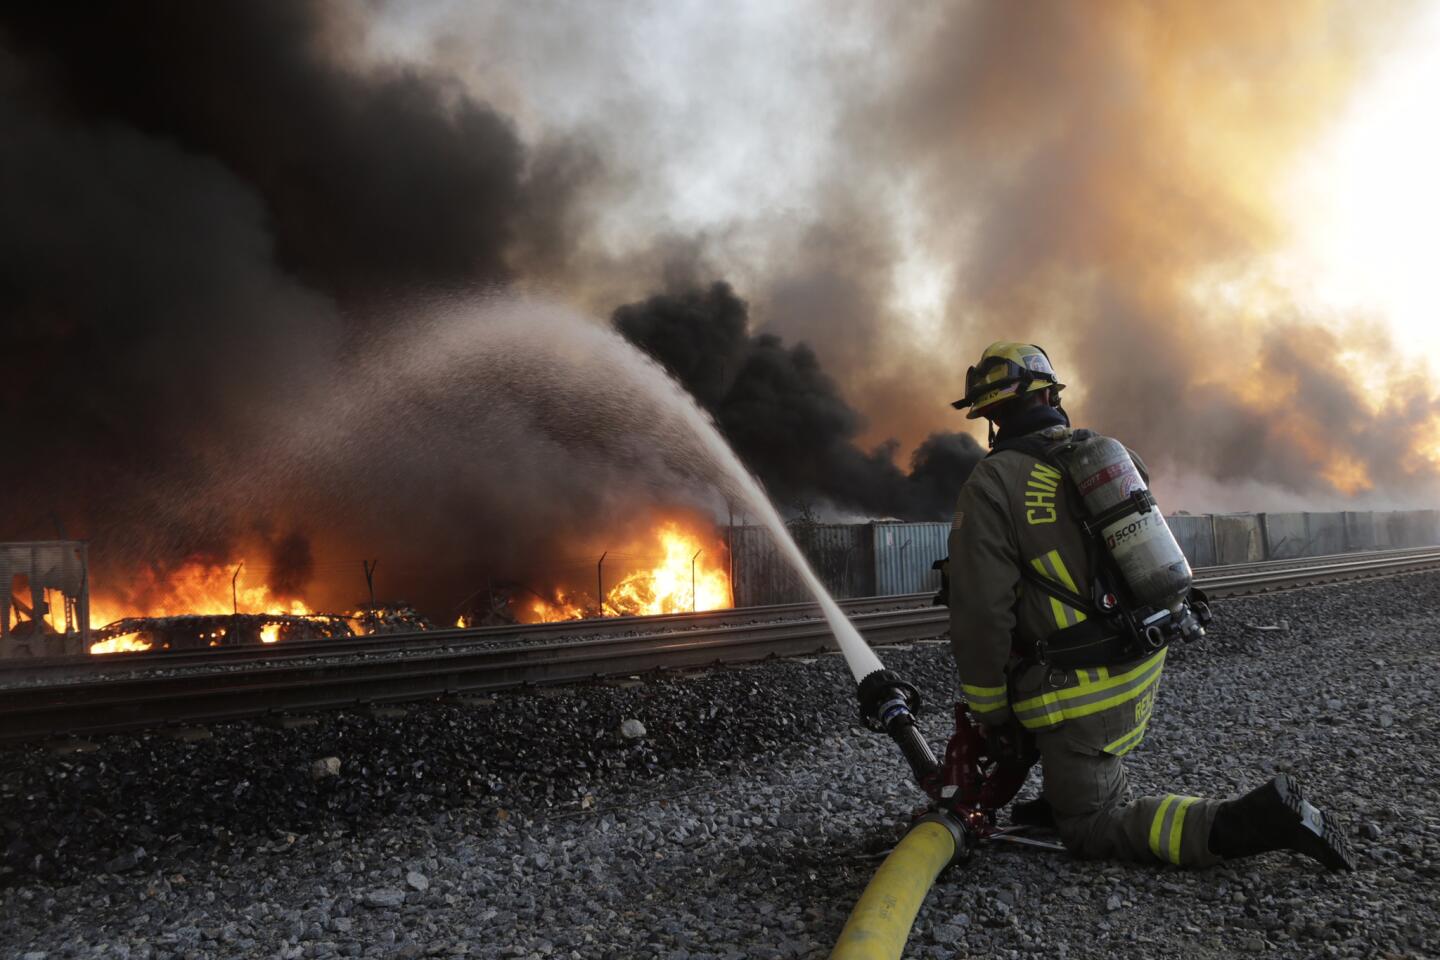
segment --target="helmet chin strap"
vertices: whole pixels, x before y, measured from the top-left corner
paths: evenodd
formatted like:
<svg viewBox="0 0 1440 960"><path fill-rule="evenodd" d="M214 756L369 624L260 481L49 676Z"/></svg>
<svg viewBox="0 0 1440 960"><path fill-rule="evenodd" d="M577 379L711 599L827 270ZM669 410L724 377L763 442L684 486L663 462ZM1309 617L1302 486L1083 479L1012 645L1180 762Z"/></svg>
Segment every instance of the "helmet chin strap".
<svg viewBox="0 0 1440 960"><path fill-rule="evenodd" d="M1052 387L1050 391L1050 405L1061 414L1065 421L1067 427L1071 425L1071 421L1067 411L1063 407L1059 395L1059 391Z"/></svg>

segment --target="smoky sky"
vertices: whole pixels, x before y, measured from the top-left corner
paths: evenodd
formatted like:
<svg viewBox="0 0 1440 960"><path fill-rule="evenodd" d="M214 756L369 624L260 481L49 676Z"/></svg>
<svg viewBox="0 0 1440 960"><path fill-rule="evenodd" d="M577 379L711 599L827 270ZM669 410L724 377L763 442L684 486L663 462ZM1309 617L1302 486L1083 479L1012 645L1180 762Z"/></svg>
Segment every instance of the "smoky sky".
<svg viewBox="0 0 1440 960"><path fill-rule="evenodd" d="M657 359L709 411L737 452L778 499L796 505L839 507L859 514L933 521L947 516L960 486L983 453L969 434L933 433L915 451L909 476L896 467L893 443L867 451L856 443L864 419L846 402L837 383L823 371L813 349L802 343L788 346L775 334L750 334L747 304L723 281L709 287L659 295L615 310L613 324L626 338Z"/></svg>
<svg viewBox="0 0 1440 960"><path fill-rule="evenodd" d="M1120 436L1160 470L1237 489L1412 498L1434 481L1434 463L1411 441L1431 434L1438 415L1423 377L1369 326L1337 331L1249 276L1284 237L1267 196L1381 49L1385 17L1346 4L1176 4L1162 17L1147 4L958 4L924 10L865 3L742 12L556 2L443 6L232 1L201 4L130 3L77 12L54 5L19 5L0 12L0 398L9 430L0 537L87 536L102 576L123 576L125 564L231 559L249 543L287 590L344 565L360 596L359 558L382 558L378 587L440 608L493 575L587 556L607 528L635 532L667 500L704 510L693 474L626 442L591 443L566 399L524 389L526 408L485 387L497 374L477 332L441 394L420 384L389 392L375 345L420 336L430 300L522 289L580 305L642 347L691 390L771 491L785 503L912 519L942 517L979 450L950 408L967 365L995 338L1043 342L1070 385L1066 406L1085 424ZM342 397L366 412L343 437L319 424L310 441L329 461L276 443ZM1362 384L1336 358L1358 352L1382 385ZM638 478L604 459L618 450L650 472Z"/></svg>
<svg viewBox="0 0 1440 960"><path fill-rule="evenodd" d="M345 368L367 333L400 323L395 305L417 291L506 283L509 248L553 249L547 221L566 205L565 150L527 150L509 119L438 73L410 67L356 69L344 62L351 30L338 5L282 2L141 3L74 11L46 5L7 8L0 23L0 338L10 371L0 381L6 419L26 437L6 455L8 484L0 519L7 538L82 536L96 540L91 554L105 573L145 561L163 567L188 559L229 561L241 540L271 544L274 587L297 592L314 568L307 537L321 534L291 504L312 498L279 482L242 503L206 510L214 480L267 455L263 431L290 412L298 416Z"/></svg>
<svg viewBox="0 0 1440 960"><path fill-rule="evenodd" d="M426 54L453 65L471 84L521 76L509 93L537 130L589 130L605 163L602 245L586 245L570 260L569 289L602 291L606 311L622 278L632 282L626 301L654 290L664 264L652 241L664 232L687 234L697 256L748 300L753 329L808 344L864 420L862 448L896 437L910 449L932 432L961 428L951 409L965 370L991 340L1034 340L1046 346L1070 385L1068 409L1085 425L1121 436L1158 468L1167 504L1191 509L1427 505L1434 497L1440 416L1432 390L1415 387L1427 359L1408 355L1371 316L1339 316L1317 307L1275 261L1294 238L1279 197L1409 24L1416 5L1291 0L1102 4L976 2L936 5L794 3L753 9L623 6L624 16L561 0L532 7L479 3L442 16ZM505 53L476 58L465 40L494 32L507 38ZM1192 488L1235 495L1191 499ZM1334 343L1328 359L1309 348Z"/></svg>
<svg viewBox="0 0 1440 960"><path fill-rule="evenodd" d="M360 558L382 560L378 588L449 617L460 598L499 578L548 581L645 529L654 509L704 510L704 478L681 462L640 449L570 401L589 390L538 371L526 384L506 380L522 351L487 352L483 336L463 340L474 357L423 355L446 375L397 383L376 356L404 356L436 299L506 290L528 276L564 277L596 163L583 137L523 139L513 118L436 65L366 61L362 11L324 3L243 2L185 5L140 2L76 15L46 5L6 10L0 26L0 336L11 369L0 382L7 422L21 431L0 520L6 538L87 537L99 587L124 581L137 564L164 572L187 560L229 564L246 552L247 569L280 596L308 595L321 580L345 584L320 596L333 607L361 596ZM670 323L668 340L645 343L697 394L765 483L791 503L891 516L937 518L978 452L946 436L916 452L913 477L895 467L892 446L863 449L853 442L863 421L806 346L750 334L745 304L721 285L621 309L634 318L672 302L695 315ZM671 261L695 239L657 238L656 251Z"/></svg>

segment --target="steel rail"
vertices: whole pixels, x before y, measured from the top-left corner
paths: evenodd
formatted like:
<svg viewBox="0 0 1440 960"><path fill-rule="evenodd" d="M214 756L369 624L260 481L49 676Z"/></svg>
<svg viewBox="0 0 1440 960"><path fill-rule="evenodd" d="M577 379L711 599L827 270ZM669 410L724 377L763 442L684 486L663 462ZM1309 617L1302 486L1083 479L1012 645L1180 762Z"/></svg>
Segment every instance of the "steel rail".
<svg viewBox="0 0 1440 960"><path fill-rule="evenodd" d="M359 661L353 660L10 688L0 693L0 743L61 734L98 734L163 724L211 722L284 711L316 710L462 694L480 694L534 685L555 685L664 670L671 671L827 652L838 647L824 620L794 620L777 623L703 628L679 634L517 645ZM948 617L944 607L854 615L853 621L871 644L883 644L943 633Z"/></svg>
<svg viewBox="0 0 1440 960"><path fill-rule="evenodd" d="M406 652L447 649L512 640L532 642L575 636L597 637L629 633L653 633L721 624L767 621L819 614L813 601L690 613L576 620L545 623L395 632L346 638L284 641L276 644L252 644L168 651L131 651L95 656L85 655L0 661L0 687L43 674L54 679L82 676L107 676L144 670L308 659L321 656L387 655L403 647ZM1199 568L1194 572L1201 582L1220 576L1275 569L1312 568L1357 558L1356 553ZM846 599L838 603L849 614L878 610L930 605L934 593L923 593ZM1364 554L1365 559L1406 558L1434 552L1435 548L1412 548Z"/></svg>
<svg viewBox="0 0 1440 960"><path fill-rule="evenodd" d="M1389 550L1355 551L1306 557L1284 558L1196 567L1193 572L1198 579L1241 573L1252 570L1258 571L1275 570L1295 570L1360 559L1379 561L1383 560L1422 557L1440 551L1440 545Z"/></svg>
<svg viewBox="0 0 1440 960"><path fill-rule="evenodd" d="M342 638L303 640L166 651L131 651L100 655L82 655L0 661L0 685L19 677L33 678L39 672L48 677L107 675L144 670L291 660L340 655L349 656L447 649L509 641L534 642L580 636L588 638L628 634L655 634L718 625L819 617L819 607L814 601L662 615L597 618L540 623L391 632ZM931 603L934 592L858 598L836 601L848 615Z"/></svg>
<svg viewBox="0 0 1440 960"><path fill-rule="evenodd" d="M363 659L341 656L317 658L302 664L276 664L23 686L0 690L0 744L57 735L110 733L156 725L213 722L287 711L309 711L578 682L657 671L670 671L826 652L837 648L828 625L820 619L792 619L776 622L700 627L678 633L576 639L403 652ZM1218 598L1440 568L1440 549L1297 565L1270 564L1267 569L1233 573L1204 572L1196 584ZM937 636L948 628L948 611L931 605L852 615L853 622L872 646Z"/></svg>
<svg viewBox="0 0 1440 960"><path fill-rule="evenodd" d="M1314 563L1288 568L1254 569L1232 572L1217 567L1205 577L1197 577L1197 586L1214 596L1220 597L1249 595L1350 580L1379 577L1440 567L1440 550L1412 551L1403 556L1391 555L1357 558L1353 555L1327 558L1328 562Z"/></svg>

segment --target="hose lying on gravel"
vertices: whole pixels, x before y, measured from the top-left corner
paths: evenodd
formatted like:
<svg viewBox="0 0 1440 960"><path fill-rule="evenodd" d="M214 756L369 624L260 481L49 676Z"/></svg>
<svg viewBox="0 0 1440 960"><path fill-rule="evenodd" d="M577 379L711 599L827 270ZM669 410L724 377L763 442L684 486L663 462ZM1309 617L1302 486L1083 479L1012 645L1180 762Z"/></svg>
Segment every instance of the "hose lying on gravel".
<svg viewBox="0 0 1440 960"><path fill-rule="evenodd" d="M900 960L916 914L940 872L955 860L961 851L959 827L942 814L932 814L912 828L883 862L859 899L836 944L830 960Z"/></svg>

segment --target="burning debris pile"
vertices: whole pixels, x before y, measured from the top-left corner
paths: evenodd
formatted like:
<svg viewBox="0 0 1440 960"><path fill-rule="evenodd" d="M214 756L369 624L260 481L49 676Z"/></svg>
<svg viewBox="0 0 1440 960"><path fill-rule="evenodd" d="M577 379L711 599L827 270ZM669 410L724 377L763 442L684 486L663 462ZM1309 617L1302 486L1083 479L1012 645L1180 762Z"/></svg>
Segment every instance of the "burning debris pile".
<svg viewBox="0 0 1440 960"><path fill-rule="evenodd" d="M653 533L659 547L659 559L652 565L639 567L626 574L612 587L605 589L604 565L608 552L597 563L597 591L603 591L603 600L597 604L595 594L555 587L549 597L536 593L527 601L521 600L517 615L522 622L551 622L592 617L640 616L725 609L733 605L729 574L725 571L729 553L720 542L709 543L699 535L685 530L678 522L668 520ZM624 562L630 555L615 555L614 560Z"/></svg>
<svg viewBox="0 0 1440 960"><path fill-rule="evenodd" d="M91 654L199 649L213 647L345 638L370 634L431 630L434 625L409 607L380 607L346 614L206 614L124 618L92 631Z"/></svg>
<svg viewBox="0 0 1440 960"><path fill-rule="evenodd" d="M305 599L274 596L271 584L279 584L289 593L295 588L285 582L286 569L264 569L270 584L242 584L245 563L225 564L194 561L167 575L148 568L135 573L130 582L114 589L103 585L90 603L90 654L157 652L343 638L366 635L432 630L433 622L406 602L368 602L343 613L317 613ZM646 535L618 550L597 550L589 591L570 581L575 578L536 572L527 583L512 580L498 581L489 589L488 606L460 616L454 626L549 622L596 617L637 616L723 609L733 605L725 540L697 520L666 519ZM367 561L365 571L372 576L376 568Z"/></svg>
<svg viewBox="0 0 1440 960"><path fill-rule="evenodd" d="M90 648L91 654L156 650L178 650L236 645L279 642L283 633L286 639L318 639L353 636L353 632L343 618L319 615L297 616L258 614L156 616L124 618L92 632L96 642Z"/></svg>
<svg viewBox="0 0 1440 960"><path fill-rule="evenodd" d="M89 615L89 653L154 652L302 640L321 640L372 634L431 630L434 624L406 603L366 603L345 613L317 613L305 602L297 598L279 599L271 590L291 593L299 587L290 581L292 568L280 565L265 570L268 584L241 584L245 563L223 564L193 561L168 574L144 567L118 588L103 585L92 600L86 581L85 602ZM71 635L78 607L73 603L48 602L48 611L37 622L31 611L17 596L6 595L16 622L9 632L21 637L34 633L61 638ZM28 644L14 652L38 656L80 652L82 647ZM12 594L25 585L25 574L18 574L10 585Z"/></svg>

